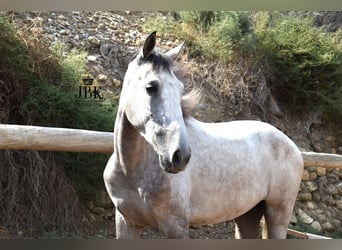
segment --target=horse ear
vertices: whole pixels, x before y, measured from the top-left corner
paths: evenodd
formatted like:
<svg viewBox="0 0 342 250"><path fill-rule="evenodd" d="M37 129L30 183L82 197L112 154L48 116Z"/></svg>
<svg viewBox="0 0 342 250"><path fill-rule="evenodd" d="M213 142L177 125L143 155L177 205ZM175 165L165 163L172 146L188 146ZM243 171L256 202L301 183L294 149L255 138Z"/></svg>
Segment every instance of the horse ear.
<svg viewBox="0 0 342 250"><path fill-rule="evenodd" d="M181 50L183 47L185 42L182 42L181 44L165 53L167 57L168 57L172 60L175 60L178 56L180 54Z"/></svg>
<svg viewBox="0 0 342 250"><path fill-rule="evenodd" d="M150 33L146 39L143 45L143 58L146 58L153 50L156 44L156 31L155 31L151 33Z"/></svg>

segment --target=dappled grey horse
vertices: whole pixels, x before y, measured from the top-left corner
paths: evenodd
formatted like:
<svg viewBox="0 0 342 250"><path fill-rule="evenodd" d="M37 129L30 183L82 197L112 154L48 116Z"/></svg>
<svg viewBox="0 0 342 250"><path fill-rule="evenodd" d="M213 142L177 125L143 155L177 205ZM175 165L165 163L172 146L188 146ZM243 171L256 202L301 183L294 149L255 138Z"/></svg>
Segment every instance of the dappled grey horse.
<svg viewBox="0 0 342 250"><path fill-rule="evenodd" d="M176 58L182 48L182 44L164 54L155 48L157 33L153 32L146 39L141 50L129 64L124 80L114 130L114 151L108 162L104 172L105 186L116 208L116 238L138 238L145 227L154 227L169 238L189 238L189 225L212 224L235 219L242 238L257 238L260 219L263 215L267 225L269 238L286 238L288 224L300 185L303 168L303 160L300 152L292 141L275 127L259 121L235 121L223 123L203 123L190 116L189 111L193 104L195 96L192 91L184 96L184 85L174 74L172 61Z"/></svg>

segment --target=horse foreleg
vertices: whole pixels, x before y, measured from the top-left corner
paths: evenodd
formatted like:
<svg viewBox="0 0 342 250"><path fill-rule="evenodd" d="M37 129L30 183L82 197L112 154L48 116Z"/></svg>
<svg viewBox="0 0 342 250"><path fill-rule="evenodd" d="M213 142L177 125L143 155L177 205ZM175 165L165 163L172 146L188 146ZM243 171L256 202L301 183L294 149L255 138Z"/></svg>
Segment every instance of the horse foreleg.
<svg viewBox="0 0 342 250"><path fill-rule="evenodd" d="M143 228L135 225L130 222L122 215L118 209L116 209L115 217L116 231L116 238L119 239L135 239L140 238Z"/></svg>
<svg viewBox="0 0 342 250"><path fill-rule="evenodd" d="M159 225L159 230L164 234L166 238L171 239L188 239L189 237L189 222L190 221L185 218L171 218L166 222L160 222Z"/></svg>

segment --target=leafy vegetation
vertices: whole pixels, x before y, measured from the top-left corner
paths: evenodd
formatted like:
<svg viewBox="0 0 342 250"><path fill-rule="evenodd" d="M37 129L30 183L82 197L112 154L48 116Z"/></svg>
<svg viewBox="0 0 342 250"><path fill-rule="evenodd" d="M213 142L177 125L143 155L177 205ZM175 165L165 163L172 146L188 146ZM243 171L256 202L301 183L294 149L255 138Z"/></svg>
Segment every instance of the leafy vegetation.
<svg viewBox="0 0 342 250"><path fill-rule="evenodd" d="M49 53L53 55L56 60L54 75L56 76L53 82L49 82L34 75L32 75L28 82L27 94L20 104L20 113L24 115L29 120L30 124L55 127L74 128L102 131L112 131L115 117L117 103L116 99L110 99L92 103L85 99L77 97L79 84L85 63L85 52L74 50L67 52L65 47L57 43ZM57 158L64 166L67 175L72 181L76 189L81 192L88 192L102 186L102 173L108 159L107 155L100 154L78 153L56 153Z"/></svg>
<svg viewBox="0 0 342 250"><path fill-rule="evenodd" d="M258 15L255 27L255 31L258 38L258 47L259 53L263 54L266 60L268 68L267 79L270 87L277 98L287 105L293 110L297 111L316 110L322 110L328 119L333 122L337 137L341 139L342 133L342 129L340 123L342 119L342 49L339 33L327 33L320 29L313 26L311 19L307 18L292 17L284 16L278 13L263 12Z"/></svg>
<svg viewBox="0 0 342 250"><path fill-rule="evenodd" d="M92 103L77 97L81 73L85 64L86 52L76 50L70 51L58 44L51 48L50 44L41 39L40 31L34 27L18 26L16 29L7 16L0 15L0 123L6 123L86 129L104 131L112 131L115 117L117 102L115 98ZM83 153L61 153L26 151L2 151L0 155L1 160L0 167L0 214L1 212L0 224L8 230L16 234L20 228L26 236L36 236L45 231L52 231L59 227L61 230L76 231L81 221L81 212L78 200L80 194L85 196L89 193L103 186L102 173L108 159L108 155Z"/></svg>
<svg viewBox="0 0 342 250"><path fill-rule="evenodd" d="M271 86L278 93L278 97L300 109L303 105L308 105L312 108L319 106L330 109L334 109L339 107L335 105L338 100L336 93L341 94L342 66L342 47L335 40L334 34L326 33L313 26L311 20L295 17L284 17L279 14L261 13L258 17L256 24L256 32L259 42L259 53L264 54L268 62L269 69L268 74L268 79ZM338 109L342 112L341 108Z"/></svg>
<svg viewBox="0 0 342 250"><path fill-rule="evenodd" d="M145 31L155 29L164 33L173 33L178 37L187 41L187 46L190 53L193 56L201 57L206 60L220 60L226 63L234 59L234 56L243 53L252 53L255 48L255 38L248 12L238 12L232 11L228 12L222 11L182 11L173 15L178 19L178 23L176 25L170 26L170 19L173 17L167 16L168 17L150 20L144 25Z"/></svg>

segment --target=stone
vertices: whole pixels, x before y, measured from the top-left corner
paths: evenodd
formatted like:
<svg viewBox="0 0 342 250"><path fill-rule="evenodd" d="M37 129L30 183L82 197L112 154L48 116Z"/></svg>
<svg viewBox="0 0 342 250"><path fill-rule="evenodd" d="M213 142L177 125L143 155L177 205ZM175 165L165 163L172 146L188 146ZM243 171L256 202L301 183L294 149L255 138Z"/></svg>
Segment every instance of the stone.
<svg viewBox="0 0 342 250"><path fill-rule="evenodd" d="M322 229L325 231L334 231L335 228L334 227L330 222L326 222L322 224Z"/></svg>
<svg viewBox="0 0 342 250"><path fill-rule="evenodd" d="M305 183L306 189L307 187L308 191L312 192L317 190L318 189L318 185L314 182L312 181L308 181Z"/></svg>
<svg viewBox="0 0 342 250"><path fill-rule="evenodd" d="M90 211L93 213L97 215L102 215L106 213L105 209L102 207L95 207Z"/></svg>
<svg viewBox="0 0 342 250"><path fill-rule="evenodd" d="M335 207L341 210L342 210L342 199L338 200L337 200L335 205L337 206Z"/></svg>
<svg viewBox="0 0 342 250"><path fill-rule="evenodd" d="M309 175L309 180L311 181L316 180L318 176L316 172L310 172Z"/></svg>
<svg viewBox="0 0 342 250"><path fill-rule="evenodd" d="M302 210L299 207L297 211L298 219L306 224L311 224L314 220L313 218L308 215Z"/></svg>
<svg viewBox="0 0 342 250"><path fill-rule="evenodd" d="M63 29L58 32L62 35L65 35L70 33L70 31L66 29Z"/></svg>
<svg viewBox="0 0 342 250"><path fill-rule="evenodd" d="M322 221L327 221L327 217L323 214L316 214L316 219L319 221L324 222Z"/></svg>
<svg viewBox="0 0 342 250"><path fill-rule="evenodd" d="M333 171L328 173L327 172L326 178L328 182L333 183L338 182L339 180L339 179L338 175L334 172ZM336 184L331 184L334 185Z"/></svg>
<svg viewBox="0 0 342 250"><path fill-rule="evenodd" d="M311 226L311 228L318 232L321 232L322 231L322 227L320 223L317 221L313 221L315 222L312 222L310 226Z"/></svg>
<svg viewBox="0 0 342 250"><path fill-rule="evenodd" d="M114 86L117 88L119 88L122 84L122 82L121 81L117 79L113 79L112 81Z"/></svg>
<svg viewBox="0 0 342 250"><path fill-rule="evenodd" d="M95 62L97 60L97 56L89 55L87 58L88 61L91 62Z"/></svg>
<svg viewBox="0 0 342 250"><path fill-rule="evenodd" d="M99 46L101 41L97 37L93 36L89 36L88 39L89 42L93 45Z"/></svg>
<svg viewBox="0 0 342 250"><path fill-rule="evenodd" d="M336 186L332 184L331 184L327 186L326 192L329 194L334 195L338 194L338 190Z"/></svg>
<svg viewBox="0 0 342 250"><path fill-rule="evenodd" d="M317 167L317 175L320 176L325 176L326 174L326 168L321 167Z"/></svg>
<svg viewBox="0 0 342 250"><path fill-rule="evenodd" d="M305 168L303 172L302 179L304 181L308 181L309 179L309 173Z"/></svg>
<svg viewBox="0 0 342 250"><path fill-rule="evenodd" d="M108 77L104 74L99 74L98 76L98 80L101 81L107 81Z"/></svg>
<svg viewBox="0 0 342 250"><path fill-rule="evenodd" d="M331 221L329 222L333 223L331 224L337 228L339 228L341 225L341 221L337 219L331 219Z"/></svg>
<svg viewBox="0 0 342 250"><path fill-rule="evenodd" d="M309 201L307 202L306 203L306 207L311 210L315 209L316 207L317 206L313 203L315 202Z"/></svg>
<svg viewBox="0 0 342 250"><path fill-rule="evenodd" d="M132 31L128 34L129 38L134 39L136 39L138 37L139 33L138 32L134 30L135 31Z"/></svg>
<svg viewBox="0 0 342 250"><path fill-rule="evenodd" d="M299 220L300 220L306 224L311 224L314 220L313 218L306 214L303 210L299 209L298 208L297 213Z"/></svg>
<svg viewBox="0 0 342 250"><path fill-rule="evenodd" d="M67 19L64 17L66 16L60 15L59 14L58 19L63 20Z"/></svg>
<svg viewBox="0 0 342 250"><path fill-rule="evenodd" d="M323 214L324 212L325 211L321 209L317 209L314 211L318 214Z"/></svg>
<svg viewBox="0 0 342 250"><path fill-rule="evenodd" d="M297 200L302 201L308 201L312 200L312 194L310 193L299 193L297 197Z"/></svg>

